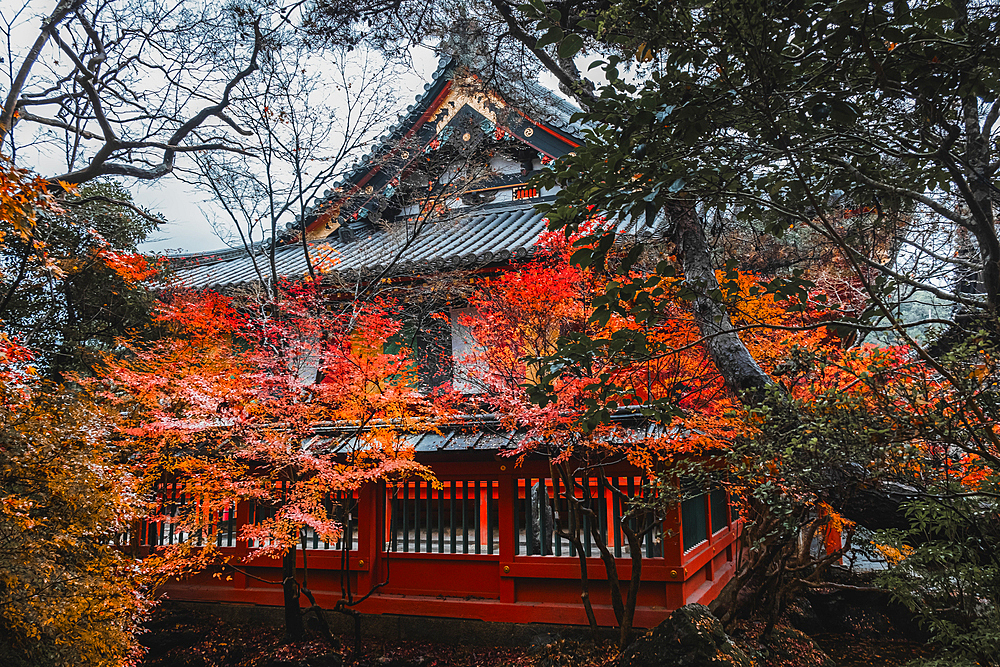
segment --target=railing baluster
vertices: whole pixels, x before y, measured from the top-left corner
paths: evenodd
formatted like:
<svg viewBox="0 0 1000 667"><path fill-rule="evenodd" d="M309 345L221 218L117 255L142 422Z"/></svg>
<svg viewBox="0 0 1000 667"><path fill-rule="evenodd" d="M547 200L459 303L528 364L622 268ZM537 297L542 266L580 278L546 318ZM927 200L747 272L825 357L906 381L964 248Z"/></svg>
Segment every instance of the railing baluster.
<svg viewBox="0 0 1000 667"><path fill-rule="evenodd" d="M326 513L326 517L329 519L335 518L336 516L334 497L331 493L327 493L324 499L324 509ZM335 542L332 546L328 540L324 540L324 549L337 549L338 546ZM343 526L342 528L342 535L343 533ZM338 501L337 505L339 505Z"/></svg>
<svg viewBox="0 0 1000 667"><path fill-rule="evenodd" d="M557 511L559 507L559 502L561 482L559 478L552 479L553 497L552 501L553 511L553 532L555 547L555 556L562 556L562 549L561 540L557 529L560 523L557 517ZM567 525L565 519L562 525ZM568 508L568 500L567 502L567 510Z"/></svg>
<svg viewBox="0 0 1000 667"><path fill-rule="evenodd" d="M475 504L474 515L474 523L475 553L480 555L481 551L481 502L480 480L476 480L474 483L475 487L475 496L474 500Z"/></svg>
<svg viewBox="0 0 1000 667"><path fill-rule="evenodd" d="M581 523L584 536L584 543L585 553L587 557L591 557L591 539L590 516L586 513L581 513ZM590 489L590 479L588 475L581 478L582 492L582 500L586 503L585 506L589 509L593 508L592 496Z"/></svg>
<svg viewBox="0 0 1000 667"><path fill-rule="evenodd" d="M518 497L521 479L514 479L515 485L513 501L514 501L513 522L515 549L515 554L520 555L521 551L520 528L519 510L518 508L519 504Z"/></svg>
<svg viewBox="0 0 1000 667"><path fill-rule="evenodd" d="M629 475L628 480L628 496L630 503L635 500L635 477ZM628 523L633 532L639 527L639 519L636 515L634 510L632 510ZM642 544L640 541L639 546L640 552L641 554Z"/></svg>
<svg viewBox="0 0 1000 667"><path fill-rule="evenodd" d="M147 538L149 546L159 546L162 533L162 520L158 518L156 522L148 522ZM163 517L165 486L160 484L157 491L158 505L158 517Z"/></svg>
<svg viewBox="0 0 1000 667"><path fill-rule="evenodd" d="M414 495L413 512L414 534L414 552L419 554L421 546L421 537L420 532L421 528L420 515L420 489L419 482L414 482Z"/></svg>
<svg viewBox="0 0 1000 667"><path fill-rule="evenodd" d="M531 478L525 478L525 555L532 555L533 549L533 544L534 520L531 501L532 487L533 486Z"/></svg>
<svg viewBox="0 0 1000 667"><path fill-rule="evenodd" d="M539 528L538 541L540 549L539 553L543 556L548 555L552 555L545 552L550 551L550 546L545 538L546 531L547 499L547 491L545 482L545 478L539 478L538 483L539 490L537 507ZM533 499L533 506L535 504Z"/></svg>
<svg viewBox="0 0 1000 667"><path fill-rule="evenodd" d="M234 546L235 532L235 519L237 503L235 502L231 502L228 509L228 513L226 523L226 546L230 547Z"/></svg>
<svg viewBox="0 0 1000 667"><path fill-rule="evenodd" d="M463 480L462 482L461 515L462 522L463 548L463 553L467 554L469 552L468 547L467 507L468 495L468 482Z"/></svg>
<svg viewBox="0 0 1000 667"><path fill-rule="evenodd" d="M646 546L646 556L650 558L654 557L654 547L653 530L649 530L646 534L645 538ZM655 518L655 516L652 516L651 519Z"/></svg>
<svg viewBox="0 0 1000 667"><path fill-rule="evenodd" d="M176 512L177 488L176 489L176 483L172 485L171 494L169 532L169 544L173 545L174 541L175 524Z"/></svg>
<svg viewBox="0 0 1000 667"><path fill-rule="evenodd" d="M386 501L389 505L390 510L389 527L390 542L387 551L394 552L398 551L399 508L397 498L398 492L389 495L387 485L387 497Z"/></svg>
<svg viewBox="0 0 1000 667"><path fill-rule="evenodd" d="M403 552L405 553L409 551L409 538L408 515L408 491L409 483L404 481L403 486L402 510L401 514L403 543Z"/></svg>
<svg viewBox="0 0 1000 667"><path fill-rule="evenodd" d="M348 491L341 494L349 510L347 514L347 547L350 552L354 547L354 538L357 525L357 519L356 515L357 509L357 504L353 502L353 492Z"/></svg>
<svg viewBox="0 0 1000 667"><path fill-rule="evenodd" d="M450 553L457 553L456 516L455 506L456 494L456 482L453 480L449 482L450 495L449 499L450 507L449 513L450 535Z"/></svg>
<svg viewBox="0 0 1000 667"><path fill-rule="evenodd" d="M622 541L621 522L622 510L620 494L612 491L612 500L614 529L614 551L616 559L622 557ZM621 490L620 478L615 478L616 486Z"/></svg>
<svg viewBox="0 0 1000 667"><path fill-rule="evenodd" d="M427 495L426 504L426 552L430 554L433 550L432 509L432 483L428 480L426 483L426 491Z"/></svg>
<svg viewBox="0 0 1000 667"><path fill-rule="evenodd" d="M608 515L607 505L605 495L605 478L602 472L598 480L598 488L597 486L598 495L599 532L604 543L606 546L610 535L611 521Z"/></svg>
<svg viewBox="0 0 1000 667"><path fill-rule="evenodd" d="M487 554L494 554L493 539L493 525L492 518L494 489L496 482L492 481L487 481L486 515L487 547Z"/></svg>
<svg viewBox="0 0 1000 667"><path fill-rule="evenodd" d="M437 520L438 542L438 553L444 553L444 541L443 518L443 497L444 489L442 485L442 489L438 492L437 503Z"/></svg>
<svg viewBox="0 0 1000 667"><path fill-rule="evenodd" d="M312 534L313 549L319 549L319 532L314 527L312 530L313 536ZM324 496L324 510L326 503L326 499ZM308 532L307 534L307 543L308 541Z"/></svg>

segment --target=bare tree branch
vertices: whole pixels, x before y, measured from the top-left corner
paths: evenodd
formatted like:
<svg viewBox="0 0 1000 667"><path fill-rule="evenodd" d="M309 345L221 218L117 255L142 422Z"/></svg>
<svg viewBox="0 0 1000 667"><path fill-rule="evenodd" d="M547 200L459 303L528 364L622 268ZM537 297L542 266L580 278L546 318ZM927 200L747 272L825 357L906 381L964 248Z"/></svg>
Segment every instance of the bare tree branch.
<svg viewBox="0 0 1000 667"><path fill-rule="evenodd" d="M28 77L42 50L60 22L64 20L69 13L76 11L84 4L85 0L61 0L52 13L42 23L41 31L21 65L8 93L0 120L0 145L14 126L17 103Z"/></svg>

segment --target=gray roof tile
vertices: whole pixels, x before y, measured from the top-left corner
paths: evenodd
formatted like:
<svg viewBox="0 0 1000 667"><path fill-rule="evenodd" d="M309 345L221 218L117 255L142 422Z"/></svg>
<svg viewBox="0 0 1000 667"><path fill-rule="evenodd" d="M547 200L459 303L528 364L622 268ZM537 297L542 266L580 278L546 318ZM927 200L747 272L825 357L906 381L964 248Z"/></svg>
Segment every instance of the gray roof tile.
<svg viewBox="0 0 1000 667"><path fill-rule="evenodd" d="M345 243L334 237L311 244L311 257L314 263L332 259L336 261L331 271L367 275L379 275L399 254L399 261L391 271L392 275L417 275L455 268L487 265L493 262L527 257L532 251L539 236L545 229L545 218L533 206L540 200L519 200L456 211L454 219L428 224L404 251L409 235L403 220L387 229L375 230L361 238ZM246 254L234 256L219 253L206 256L205 262L176 268L176 279L180 285L196 289L221 288L252 282L258 279L251 260ZM294 279L306 275L307 268L301 244L296 243L277 249L275 259L279 277ZM260 247L257 261L266 278L268 272L266 251ZM619 233L625 234L632 224L627 220L619 224ZM656 231L643 228L646 235ZM228 259L213 259L217 254Z"/></svg>

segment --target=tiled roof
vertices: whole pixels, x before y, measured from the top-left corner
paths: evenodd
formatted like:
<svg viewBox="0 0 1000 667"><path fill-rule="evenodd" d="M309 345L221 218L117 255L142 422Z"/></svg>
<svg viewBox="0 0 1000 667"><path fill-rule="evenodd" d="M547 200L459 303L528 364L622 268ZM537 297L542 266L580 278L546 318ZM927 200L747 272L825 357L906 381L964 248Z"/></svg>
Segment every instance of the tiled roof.
<svg viewBox="0 0 1000 667"><path fill-rule="evenodd" d="M527 102L538 115L537 119L570 135L579 136L587 126L585 123L572 121L572 116L583 111L578 106L533 80L525 78L515 88L515 92L521 92L516 88L522 88Z"/></svg>
<svg viewBox="0 0 1000 667"><path fill-rule="evenodd" d="M462 415L451 423L438 425L436 433L431 431L405 434L403 438L417 452L455 451L491 451L515 449L526 435L524 431L511 431L504 428L496 415L489 414ZM668 431L659 423L642 416L638 407L628 406L611 415L611 422L619 428L613 439L630 442L666 435ZM306 443L306 448L338 451L356 447L358 434L350 425L328 425L315 427L316 435Z"/></svg>
<svg viewBox="0 0 1000 667"><path fill-rule="evenodd" d="M414 124L418 121L450 79L457 65L453 58L443 57L431 77L431 81L423 86L423 92L416 95L414 103L408 106L395 123L378 139L373 142L374 148L359 159L353 168L341 174L321 196L316 198L311 206L306 207L305 212L307 223L315 219L316 215L327 208L331 202L340 198L335 189L348 186L371 170L373 161L379 157L380 153L398 143Z"/></svg>
<svg viewBox="0 0 1000 667"><path fill-rule="evenodd" d="M313 225L321 214L344 201L344 195L367 178L375 178L367 184L379 189L387 181L405 171L407 160L398 156L386 162L402 139L414 130L418 133L409 140L416 140L422 146L428 144L437 133L434 123L422 123L421 119L429 110L460 68L460 63L456 58L444 56L424 89L399 117L396 123L374 142L372 150L361 157L353 167L340 175L326 190L314 199L304 212L306 227ZM572 149L564 140L571 138L583 128L580 124L571 122L571 117L581 109L529 78L523 77L518 80L508 82L506 94L513 105L525 112L530 110L532 117L567 137L555 140L546 133L539 133L532 141L553 157L559 157ZM523 141L528 141L524 129L533 123L525 119L521 119L508 128ZM362 197L348 204L354 210L365 205ZM470 108L465 111L481 120L487 120ZM375 171L382 172L382 185L378 185L378 177L371 174ZM452 117L452 123L463 115L459 113ZM351 210L340 209L341 214L349 214ZM349 216L345 215L341 222L349 222Z"/></svg>
<svg viewBox="0 0 1000 667"><path fill-rule="evenodd" d="M314 264L327 273L344 272L350 275L424 275L457 268L466 268L526 258L532 253L536 241L545 228L544 216L533 207L540 201L552 201L549 198L490 204L467 209L457 209L451 218L429 224L414 237L412 226L403 217L387 229L373 230L370 234L349 242L340 241L335 235L323 241L311 243L310 256ZM244 252L227 251L216 255L189 256L176 268L176 278L182 286L198 289L227 287L259 280L250 257ZM301 244L294 244L278 248L275 259L279 277L296 278L307 274L307 266ZM618 234L651 236L655 230L627 222L619 223ZM266 276L268 270L266 249L258 248L257 263Z"/></svg>
<svg viewBox="0 0 1000 667"><path fill-rule="evenodd" d="M527 257L545 226L542 215L533 209L536 199L500 203L455 210L452 216L429 225L414 237L411 221L400 217L386 228L375 228L361 220L355 225L347 214L341 222L356 234L354 240L344 241L336 234L323 240L310 243L310 259L324 271L379 276L391 266L391 275L416 275L454 268L470 267ZM459 64L454 58L443 57L425 89L377 142L372 152L362 157L354 167L343 174L304 211L307 225L341 197L343 190L366 176L384 153L399 142L420 120L447 85ZM170 262L181 285L197 289L230 287L269 277L268 247L259 244L253 248L257 266L243 248L171 256ZM532 106L544 111L545 121L558 130L571 133L580 128L569 119L579 108L531 80L522 80L513 97L525 96ZM294 278L307 275L307 263L301 243L280 246L276 251L275 261L279 277ZM545 133L535 133L542 138L549 136ZM560 144L560 152L569 149Z"/></svg>

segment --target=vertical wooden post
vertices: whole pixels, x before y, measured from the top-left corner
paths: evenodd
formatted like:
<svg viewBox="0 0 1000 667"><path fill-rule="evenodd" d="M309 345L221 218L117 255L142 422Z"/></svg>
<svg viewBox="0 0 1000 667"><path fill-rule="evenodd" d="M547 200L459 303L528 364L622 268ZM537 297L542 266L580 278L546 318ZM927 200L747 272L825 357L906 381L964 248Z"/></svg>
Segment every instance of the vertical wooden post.
<svg viewBox="0 0 1000 667"><path fill-rule="evenodd" d="M614 498L615 494L611 492L609 488L605 487L603 492L607 495L604 495L606 519L606 546L613 551L614 550L617 527L617 517L614 511Z"/></svg>
<svg viewBox="0 0 1000 667"><path fill-rule="evenodd" d="M504 573L504 568L512 568L516 549L515 540L515 523L514 519L515 505L518 499L518 494L515 487L516 481L512 473L501 471L499 477L498 501L499 519L498 524L499 536L500 570L497 574L500 578L500 601L504 603L514 603L516 599L514 577L504 575L512 574L508 571ZM500 467L511 467L509 463Z"/></svg>
<svg viewBox="0 0 1000 667"><path fill-rule="evenodd" d="M488 480L485 483L485 490L480 489L479 497L480 501L479 505L480 507L479 514L480 520L477 524L480 538L479 544L486 547L489 537L488 532L486 529L488 523L487 520L488 506L487 502L489 497L492 493L492 482ZM481 488L485 482L477 480L476 485Z"/></svg>
<svg viewBox="0 0 1000 667"><path fill-rule="evenodd" d="M382 488L382 484L372 483L367 483L359 491L357 508L358 548L355 562L349 563L349 567L357 567L357 595L363 595L369 592L373 584L373 577L376 573L376 559L378 555L378 542L382 534L378 524L380 515L378 503L378 491Z"/></svg>
<svg viewBox="0 0 1000 667"><path fill-rule="evenodd" d="M667 510L663 527L663 541L662 546L663 556L669 577L666 583L666 603L668 608L675 609L685 604L684 584L685 576L684 572L683 535L682 531L680 505L675 504Z"/></svg>
<svg viewBox="0 0 1000 667"><path fill-rule="evenodd" d="M388 485L384 483L380 485L381 489L382 497L379 502L384 502L385 507L384 518L384 531L385 538L384 542L388 543L392 541L391 529L392 527L392 503L388 501Z"/></svg>
<svg viewBox="0 0 1000 667"><path fill-rule="evenodd" d="M236 516L234 528L236 538L234 543L235 545L235 555L234 560L237 565L243 565L250 552L248 540L239 538L242 527L250 523L250 501L244 500L236 503ZM247 589L247 577L241 570L233 574L232 579L233 587L239 589Z"/></svg>

